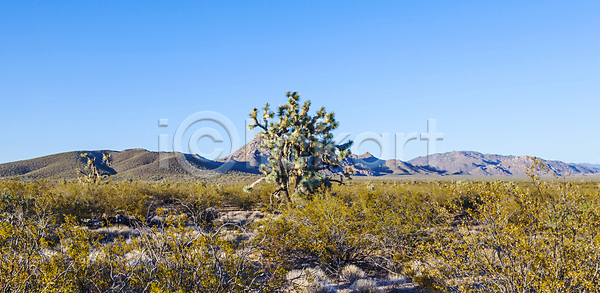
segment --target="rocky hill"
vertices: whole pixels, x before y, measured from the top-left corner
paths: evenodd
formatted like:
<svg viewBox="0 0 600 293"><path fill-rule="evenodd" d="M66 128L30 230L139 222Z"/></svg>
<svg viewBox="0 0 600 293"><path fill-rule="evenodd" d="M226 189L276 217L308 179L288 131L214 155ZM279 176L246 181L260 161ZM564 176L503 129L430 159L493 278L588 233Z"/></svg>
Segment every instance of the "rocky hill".
<svg viewBox="0 0 600 293"><path fill-rule="evenodd" d="M372 176L395 175L442 175L444 172L430 168L427 166L416 166L410 163L397 160L382 160L375 157L368 152L361 155L350 155L348 159L346 160L349 165L353 166L357 173L357 175Z"/></svg>
<svg viewBox="0 0 600 293"><path fill-rule="evenodd" d="M97 158L96 162L100 162L103 154L111 154L112 162L110 166L101 165L100 169L110 176L112 180L132 179L154 181L166 179L173 180L197 180L197 176L191 174L177 162L176 156L182 156L200 176L210 177L216 174L213 170L228 162L232 164L229 173L239 177L259 175L259 164L266 164L269 151L259 150L260 140L256 135L250 142L223 159L212 161L194 155L177 153L167 153L168 168L160 168L159 153L140 149L133 149L121 151L102 150L98 151L78 151L63 153L22 161L0 164L0 179L20 178L25 179L72 179L82 176L76 171L85 167L86 159L81 157L81 153L87 153ZM352 154L346 160L346 164L354 167L357 176L414 175L452 175L499 176L524 176L527 167L532 162L525 156L507 156L481 153L472 151L456 151L445 153L435 154L428 157L419 157L406 162L398 160L381 160L368 153L361 155ZM577 176L600 175L600 168L594 165L575 164L558 161L546 161L558 176L579 175Z"/></svg>
<svg viewBox="0 0 600 293"><path fill-rule="evenodd" d="M243 172L256 173L256 174L260 173L259 170L259 166L262 164L268 164L267 159L270 153L268 150L259 150L260 138L258 132L252 140L228 156L224 158L216 160L220 163L233 162L232 170Z"/></svg>
<svg viewBox="0 0 600 293"><path fill-rule="evenodd" d="M87 160L80 154L87 153L96 158L96 162L102 162L102 154L109 154L113 157L110 166L98 164L100 170L106 174L110 174L112 180L133 179L154 181L166 179L191 179L195 177L187 172L176 160L175 155L185 156L187 161L199 170L206 170L207 174L219 164L191 155L170 153L166 154L169 164L167 168L160 168L159 161L159 153L140 149L130 149L122 151L103 150L93 151L76 151L56 154L22 161L0 164L0 178L5 179L11 178L30 179L38 179L42 178L53 179L74 179L82 176L76 169L84 170Z"/></svg>
<svg viewBox="0 0 600 293"><path fill-rule="evenodd" d="M526 176L526 168L531 164L531 160L526 156L508 156L492 154L484 154L472 151L455 151L445 153L435 154L428 157L420 157L410 160L409 163L416 166L429 166L443 171L448 175L477 175L481 176L492 175L497 175L512 176L510 175L522 176ZM559 176L577 175L598 175L600 170L579 164L567 163L559 161L546 161L552 170Z"/></svg>
<svg viewBox="0 0 600 293"><path fill-rule="evenodd" d="M397 160L391 160L383 161L373 156L368 152L362 155L357 155L351 154L346 160L346 164L353 166L356 171L356 175L361 176L403 175L412 175L419 174L423 175L442 174L436 170L432 170L428 167L414 166L408 163ZM258 133L252 140L230 155L224 158L217 160L217 162L224 163L229 161L233 162L232 170L259 174L259 168L260 164L268 164L267 159L269 154L268 150L259 150L260 140Z"/></svg>

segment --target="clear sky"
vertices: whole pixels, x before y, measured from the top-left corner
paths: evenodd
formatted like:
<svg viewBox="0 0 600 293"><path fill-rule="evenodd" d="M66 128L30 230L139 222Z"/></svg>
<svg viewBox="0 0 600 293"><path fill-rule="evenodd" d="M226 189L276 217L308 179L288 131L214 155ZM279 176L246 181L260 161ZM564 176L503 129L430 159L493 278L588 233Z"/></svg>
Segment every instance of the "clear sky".
<svg viewBox="0 0 600 293"><path fill-rule="evenodd" d="M436 151L468 150L508 155L532 155L570 162L600 163L600 1L558 1L284 1L219 1L209 2L189 1L0 1L0 163L77 150L144 148L158 150L158 134L167 134L171 141L180 122L197 111L215 111L227 117L236 125L243 143L243 124L250 110L267 102L276 105L285 103L285 91L297 91L315 107L323 106L336 113L341 132L352 133L350 139L364 132L395 133L427 132L427 119L437 119L437 131L445 134ZM413 140L406 145L404 160L427 154L427 141ZM203 137L199 148L206 151L227 143L217 143ZM358 151L378 151L373 142L366 142ZM158 128L159 118L169 118L169 127ZM205 121L193 127L214 127Z"/></svg>

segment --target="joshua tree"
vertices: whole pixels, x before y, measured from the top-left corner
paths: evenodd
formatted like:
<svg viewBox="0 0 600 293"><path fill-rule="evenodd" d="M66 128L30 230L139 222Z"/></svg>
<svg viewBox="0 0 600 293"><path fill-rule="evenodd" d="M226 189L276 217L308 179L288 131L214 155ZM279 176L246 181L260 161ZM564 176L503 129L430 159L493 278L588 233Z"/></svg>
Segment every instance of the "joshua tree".
<svg viewBox="0 0 600 293"><path fill-rule="evenodd" d="M277 189L272 195L280 197L287 204L290 200L290 195L303 195L312 193L320 187L331 188L331 182L343 183L343 177L349 178L354 171L350 166L343 166L344 159L350 154L350 148L352 141L339 145L334 144L332 130L337 128L339 123L335 121L334 112L326 113L324 106L313 116L309 116L310 101L306 101L301 108L298 103L300 96L297 92L287 92L288 104L279 106L277 114L278 121L272 121L276 114L270 110L268 102L263 109L262 122L258 118L259 112L255 107L249 115L254 121L249 126L250 131L258 126L262 131L260 135L262 141L261 148L270 150L270 155L268 159L269 166L261 165L260 170L264 176L246 188L247 191L263 180L276 184ZM339 180L326 175L339 175Z"/></svg>
<svg viewBox="0 0 600 293"><path fill-rule="evenodd" d="M85 182L95 184L99 182L103 179L109 175L106 173L102 173L96 165L96 159L88 153L81 153L81 157L87 158L87 164L84 169L85 171L78 169L76 170L83 175L83 178L79 178L80 182ZM111 160L111 154L103 154L102 163L103 165L110 166Z"/></svg>

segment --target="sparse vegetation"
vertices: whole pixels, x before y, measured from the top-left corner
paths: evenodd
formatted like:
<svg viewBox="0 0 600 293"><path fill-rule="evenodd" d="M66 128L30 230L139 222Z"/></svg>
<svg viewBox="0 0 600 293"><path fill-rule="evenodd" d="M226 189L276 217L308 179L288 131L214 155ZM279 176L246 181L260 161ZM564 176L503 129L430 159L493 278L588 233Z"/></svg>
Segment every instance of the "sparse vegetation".
<svg viewBox="0 0 600 293"><path fill-rule="evenodd" d="M482 181L467 181L370 180L369 184L358 181L316 192L312 198L303 198L276 211L270 208L270 195L276 187L259 183L249 194L241 191L244 182L223 184L211 182L150 182L104 180L105 184L43 181L22 182L15 180L0 181L0 290L4 292L30 291L159 292L172 291L249 292L277 292L294 289L298 292L325 292L335 290L370 292L419 287L425 290L457 292L597 292L600 284L597 274L600 261L600 192L596 181L542 181L532 172L530 182ZM543 168L539 161L534 170Z"/></svg>

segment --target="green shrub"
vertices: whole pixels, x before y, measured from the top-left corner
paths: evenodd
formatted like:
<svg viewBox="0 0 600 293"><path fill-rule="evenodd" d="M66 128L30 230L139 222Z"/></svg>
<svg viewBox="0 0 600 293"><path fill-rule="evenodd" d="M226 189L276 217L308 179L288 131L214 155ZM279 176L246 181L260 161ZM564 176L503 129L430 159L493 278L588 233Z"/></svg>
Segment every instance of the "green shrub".
<svg viewBox="0 0 600 293"><path fill-rule="evenodd" d="M464 211L474 220L450 229L439 228L435 229L435 240L423 247L422 253L423 259L430 267L427 277L439 280L437 289L456 288L461 291L542 292L572 292L595 291L599 287L598 274L598 264L600 260L599 240L600 224L600 207L597 203L597 194L584 194L569 184L534 181L536 191L532 193L515 189L499 180L495 182L471 183L461 188L470 192L477 191L480 201L474 209L469 208Z"/></svg>
<svg viewBox="0 0 600 293"><path fill-rule="evenodd" d="M285 278L288 270L302 271L309 266L325 275L344 277L344 267L358 266L368 275L404 274L424 288L440 291L481 292L596 292L600 285L597 269L600 258L600 193L596 182L544 181L533 175L531 182L458 182L442 181L420 182L375 180L351 182L282 207L271 201L272 185L257 185L251 193L242 193L243 183L214 184L199 182L118 182L104 181L100 184L39 181L30 182L0 181L0 291L28 292L33 291L126 291L190 291L217 292L280 291L290 284ZM220 226L217 214L240 209L263 210L266 216L251 226L233 221ZM109 226L118 215L132 220L123 225ZM160 224L150 226L145 219L160 218ZM328 290L332 287L322 282L319 290Z"/></svg>

